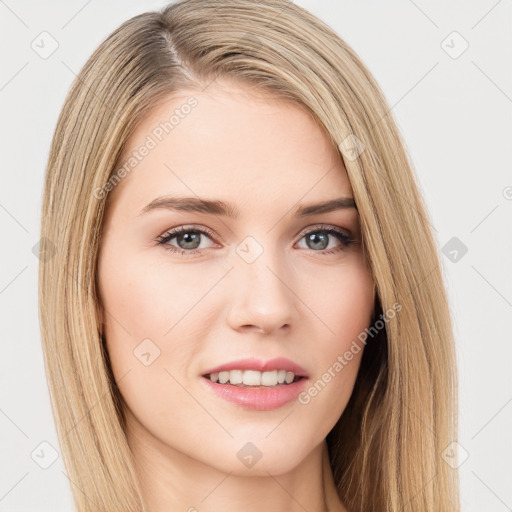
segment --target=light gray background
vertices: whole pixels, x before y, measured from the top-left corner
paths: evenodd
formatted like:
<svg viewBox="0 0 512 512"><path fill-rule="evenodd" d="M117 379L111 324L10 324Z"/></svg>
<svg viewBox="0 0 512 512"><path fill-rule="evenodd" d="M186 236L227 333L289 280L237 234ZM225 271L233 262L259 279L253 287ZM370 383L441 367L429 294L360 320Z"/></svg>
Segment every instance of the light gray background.
<svg viewBox="0 0 512 512"><path fill-rule="evenodd" d="M465 512L504 512L512 509L512 389L510 320L512 311L511 247L512 179L510 151L512 104L512 54L512 1L372 1L296 0L332 26L358 53L381 85L404 136L430 212L452 306L460 372L460 426L461 464L460 468L462 507ZM0 61L1 151L0 221L2 240L0 275L0 305L2 344L0 367L0 511L73 511L71 484L64 471L52 417L43 364L37 310L37 283L38 261L31 248L39 241L40 211L44 169L57 116L73 78L102 39L128 17L164 6L164 1L56 1L48 2L0 0ZM45 60L32 49L46 30L58 43L58 49ZM469 251L455 262L445 246L455 236ZM51 463L53 453L59 458L45 470L40 466ZM470 46L458 56L464 45L460 35Z"/></svg>

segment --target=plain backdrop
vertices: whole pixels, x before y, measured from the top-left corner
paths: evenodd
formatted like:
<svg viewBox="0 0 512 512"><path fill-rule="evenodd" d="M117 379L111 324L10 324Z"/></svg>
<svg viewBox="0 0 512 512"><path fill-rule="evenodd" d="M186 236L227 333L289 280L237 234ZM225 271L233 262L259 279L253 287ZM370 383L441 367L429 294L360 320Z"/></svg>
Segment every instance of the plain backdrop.
<svg viewBox="0 0 512 512"><path fill-rule="evenodd" d="M460 382L460 464L462 508L466 512L503 512L512 510L512 376L511 367L512 343L509 325L512 316L511 227L512 211L511 132L512 108L512 3L506 0L458 1L394 0L389 2L345 0L296 0L298 4L319 16L353 47L380 83L403 136L429 210L452 307L457 347ZM69 479L64 470L51 410L44 371L37 305L38 260L33 251L39 240L41 198L45 166L56 120L71 82L94 49L118 24L139 13L163 7L164 1L30 1L0 0L0 130L0 227L1 231L0 300L2 351L0 362L0 512L36 511L59 512L74 510ZM41 55L41 37L51 55Z"/></svg>

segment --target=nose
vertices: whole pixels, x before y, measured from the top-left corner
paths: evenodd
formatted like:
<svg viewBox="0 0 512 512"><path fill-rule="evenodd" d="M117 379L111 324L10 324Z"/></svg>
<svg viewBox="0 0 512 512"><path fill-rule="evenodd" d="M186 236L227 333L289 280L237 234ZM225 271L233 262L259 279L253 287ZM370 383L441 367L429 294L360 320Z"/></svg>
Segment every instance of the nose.
<svg viewBox="0 0 512 512"><path fill-rule="evenodd" d="M289 329L294 326L299 314L297 308L299 300L293 290L293 275L276 252L265 250L252 264L235 255L234 269L229 273L231 295L229 301L228 322L231 328L238 331L254 330L266 334L274 333L282 329Z"/></svg>

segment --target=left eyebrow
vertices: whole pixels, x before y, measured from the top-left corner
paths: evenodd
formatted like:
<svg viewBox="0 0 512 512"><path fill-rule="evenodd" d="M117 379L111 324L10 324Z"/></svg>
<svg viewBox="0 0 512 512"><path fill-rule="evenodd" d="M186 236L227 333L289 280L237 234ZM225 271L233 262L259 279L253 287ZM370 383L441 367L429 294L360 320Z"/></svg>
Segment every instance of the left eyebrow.
<svg viewBox="0 0 512 512"><path fill-rule="evenodd" d="M357 212L357 207L353 198L351 197L342 197L334 199L328 201L315 204L303 205L297 208L295 212L295 216L302 217L307 216L339 210L346 209L355 209Z"/></svg>
<svg viewBox="0 0 512 512"><path fill-rule="evenodd" d="M193 197L160 196L153 200L140 211L138 215L144 214L157 209L165 209L201 213L224 216L236 219L240 217L240 212L234 204L220 200L213 200ZM294 210L294 215L298 217L304 217L344 209L357 209L353 197L341 197L319 203L306 205L301 205Z"/></svg>

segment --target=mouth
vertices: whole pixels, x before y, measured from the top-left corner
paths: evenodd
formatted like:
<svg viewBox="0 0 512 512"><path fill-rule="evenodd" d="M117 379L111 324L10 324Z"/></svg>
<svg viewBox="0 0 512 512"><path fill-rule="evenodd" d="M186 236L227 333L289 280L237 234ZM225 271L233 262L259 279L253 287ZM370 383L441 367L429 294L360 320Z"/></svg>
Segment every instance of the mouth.
<svg viewBox="0 0 512 512"><path fill-rule="evenodd" d="M285 370L276 370L268 372L261 372L253 370L232 370L228 371L214 372L202 375L200 380L204 383L205 388L222 399L242 409L257 411L269 411L283 407L296 401L299 395L307 385L308 378Z"/></svg>
<svg viewBox="0 0 512 512"><path fill-rule="evenodd" d="M275 388L289 385L297 382L305 378L305 377L283 369L263 372L255 370L246 370L237 369L227 371L213 372L201 376L215 384L229 385L244 388Z"/></svg>
<svg viewBox="0 0 512 512"><path fill-rule="evenodd" d="M208 391L213 393L224 400L244 409L259 411L268 411L282 407L295 401L307 385L308 373L302 366L287 358L279 357L267 361L251 358L234 361L209 369L202 375L200 380Z"/></svg>

